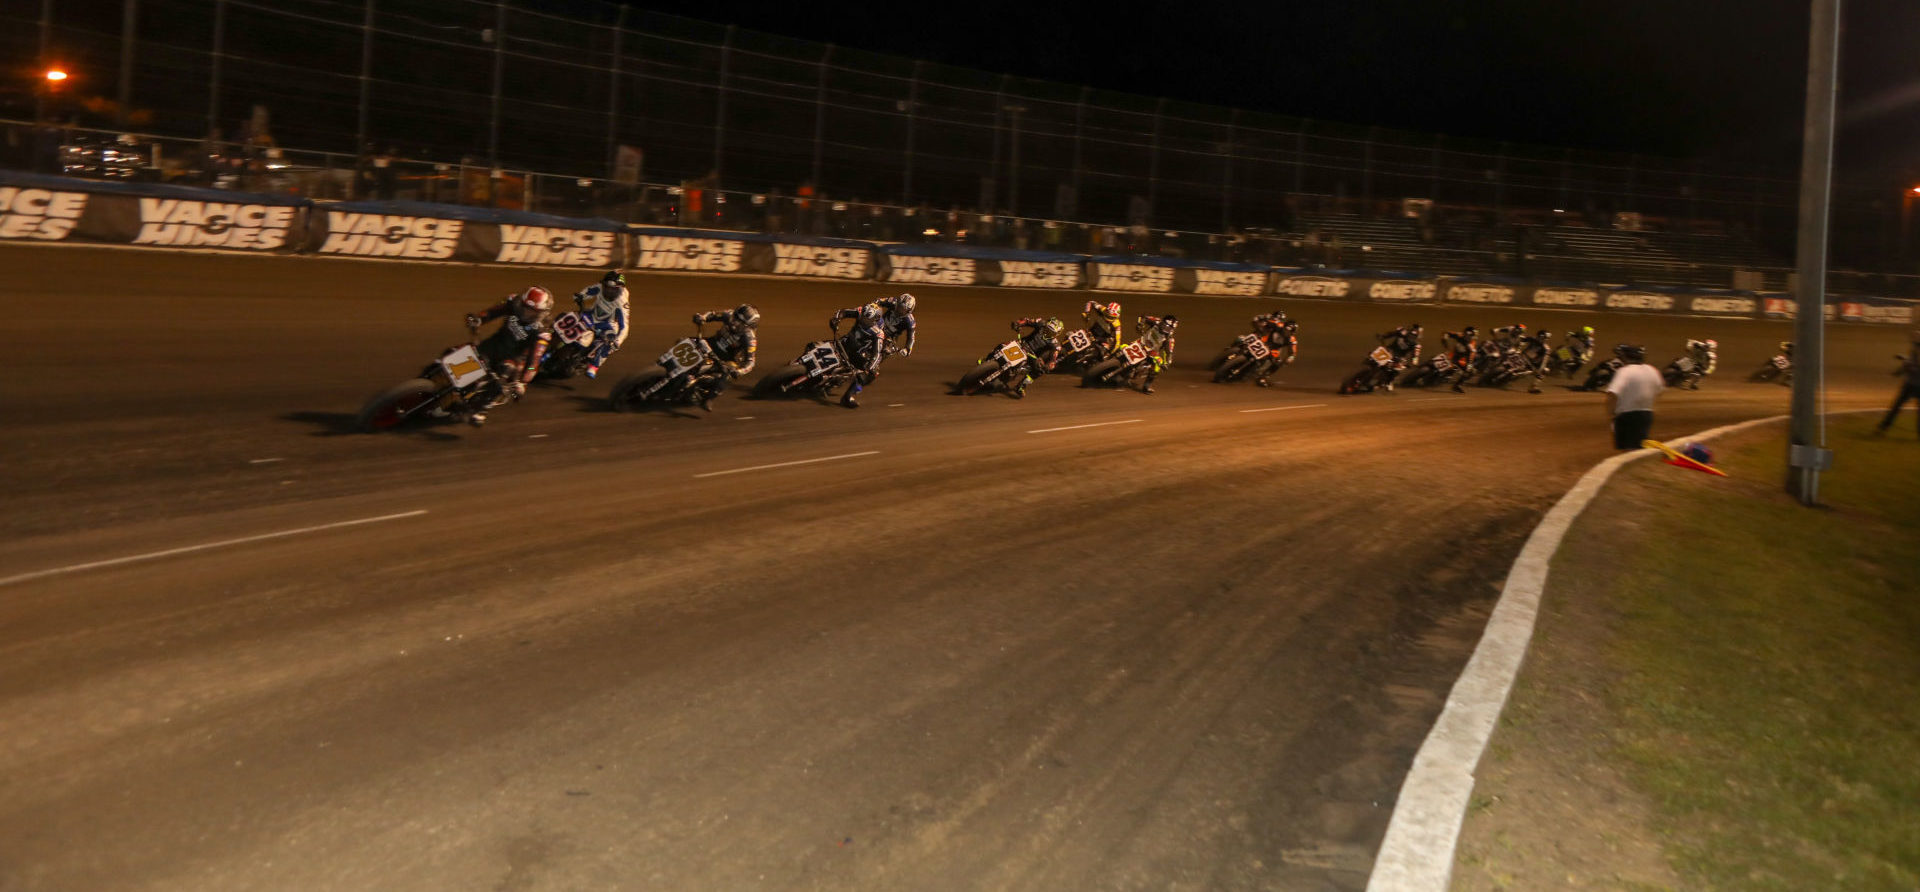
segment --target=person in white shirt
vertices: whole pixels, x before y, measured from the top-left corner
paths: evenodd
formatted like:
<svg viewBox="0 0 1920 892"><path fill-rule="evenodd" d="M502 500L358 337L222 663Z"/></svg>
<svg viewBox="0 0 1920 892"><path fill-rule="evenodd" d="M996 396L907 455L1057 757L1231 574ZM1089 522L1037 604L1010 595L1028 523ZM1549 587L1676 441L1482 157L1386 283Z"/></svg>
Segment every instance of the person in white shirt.
<svg viewBox="0 0 1920 892"><path fill-rule="evenodd" d="M1645 347L1622 344L1615 351L1625 362L1607 385L1607 410L1612 423L1615 448L1621 450L1638 449L1651 432L1655 399L1665 387L1661 373L1645 363Z"/></svg>

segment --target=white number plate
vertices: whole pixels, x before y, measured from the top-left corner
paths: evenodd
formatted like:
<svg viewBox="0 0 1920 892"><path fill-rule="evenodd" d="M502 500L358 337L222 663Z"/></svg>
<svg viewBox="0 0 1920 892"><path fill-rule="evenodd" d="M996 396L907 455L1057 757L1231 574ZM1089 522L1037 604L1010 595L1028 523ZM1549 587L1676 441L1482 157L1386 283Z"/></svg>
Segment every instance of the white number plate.
<svg viewBox="0 0 1920 892"><path fill-rule="evenodd" d="M1252 359L1257 360L1265 358L1270 352L1262 339L1254 334L1241 335L1240 341L1246 351Z"/></svg>
<svg viewBox="0 0 1920 892"><path fill-rule="evenodd" d="M584 345L592 339L593 332L576 311L560 316L554 323L554 331L565 343Z"/></svg>
<svg viewBox="0 0 1920 892"><path fill-rule="evenodd" d="M1143 362L1148 358L1148 349L1137 343L1133 343L1124 346L1121 351L1126 360L1131 364Z"/></svg>
<svg viewBox="0 0 1920 892"><path fill-rule="evenodd" d="M698 365L707 351L704 342L693 338L683 338L659 358L658 363L671 374L676 374L681 371Z"/></svg>
<svg viewBox="0 0 1920 892"><path fill-rule="evenodd" d="M446 371L454 386L458 388L466 388L486 377L485 365L472 345L464 345L441 357L440 363Z"/></svg>
<svg viewBox="0 0 1920 892"><path fill-rule="evenodd" d="M1085 350L1092 346L1091 337L1083 330L1074 330L1067 335L1067 344L1071 352L1077 352Z"/></svg>
<svg viewBox="0 0 1920 892"><path fill-rule="evenodd" d="M824 373L840 364L840 359L838 353L831 344L820 342L799 357L798 362L809 369L812 374L817 375Z"/></svg>
<svg viewBox="0 0 1920 892"><path fill-rule="evenodd" d="M1009 342L1000 348L999 355L1005 366L1011 366L1026 360L1027 355L1018 342Z"/></svg>

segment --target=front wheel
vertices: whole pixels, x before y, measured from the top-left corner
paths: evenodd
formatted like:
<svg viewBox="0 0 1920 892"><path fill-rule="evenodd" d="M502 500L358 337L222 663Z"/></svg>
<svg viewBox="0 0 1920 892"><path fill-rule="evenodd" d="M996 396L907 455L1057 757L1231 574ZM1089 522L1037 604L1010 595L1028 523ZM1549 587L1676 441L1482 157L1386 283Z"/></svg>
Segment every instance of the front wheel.
<svg viewBox="0 0 1920 892"><path fill-rule="evenodd" d="M615 412L627 412L636 410L644 400L646 394L656 386L666 375L666 370L657 368L640 374L627 376L614 386L609 395L609 403Z"/></svg>
<svg viewBox="0 0 1920 892"><path fill-rule="evenodd" d="M1341 394L1352 394L1360 391L1366 387L1371 374L1370 370L1363 369L1346 380L1337 391Z"/></svg>
<svg viewBox="0 0 1920 892"><path fill-rule="evenodd" d="M1208 371L1217 371L1221 366L1227 362L1229 357L1234 351L1234 347L1230 346L1223 349L1217 354L1210 361L1207 367Z"/></svg>
<svg viewBox="0 0 1920 892"><path fill-rule="evenodd" d="M1121 368L1122 362L1118 359L1107 359L1093 365L1083 374L1082 386L1093 386L1106 383L1108 378Z"/></svg>
<svg viewBox="0 0 1920 892"><path fill-rule="evenodd" d="M757 399L772 397L784 394L793 386L807 377L805 368L797 364L792 364L767 374L756 383L751 392L751 397Z"/></svg>
<svg viewBox="0 0 1920 892"><path fill-rule="evenodd" d="M1000 369L1001 363L997 360L989 360L979 364L973 369L968 371L958 382L958 392L963 395L970 395L980 390L994 373Z"/></svg>
<svg viewBox="0 0 1920 892"><path fill-rule="evenodd" d="M1212 380L1216 383L1221 383L1233 381L1238 379L1250 362L1250 358L1243 354L1229 357L1217 367Z"/></svg>
<svg viewBox="0 0 1920 892"><path fill-rule="evenodd" d="M437 386L431 381L415 378L394 386L371 398L362 408L356 419L356 428L363 431L379 431L392 429L404 423L432 404L438 392Z"/></svg>

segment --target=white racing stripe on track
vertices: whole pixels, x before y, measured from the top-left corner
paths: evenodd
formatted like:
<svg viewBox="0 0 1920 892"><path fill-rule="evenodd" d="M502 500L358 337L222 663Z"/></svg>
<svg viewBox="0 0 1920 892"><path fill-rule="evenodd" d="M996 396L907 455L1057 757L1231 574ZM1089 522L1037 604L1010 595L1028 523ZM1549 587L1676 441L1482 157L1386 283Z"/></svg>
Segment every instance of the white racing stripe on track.
<svg viewBox="0 0 1920 892"><path fill-rule="evenodd" d="M1324 407L1329 404L1305 404L1301 405L1296 405L1273 407L1239 410L1242 414L1298 409Z"/></svg>
<svg viewBox="0 0 1920 892"><path fill-rule="evenodd" d="M1123 424L1138 423L1144 419L1131 419L1129 420L1094 423L1061 427L1032 430L1027 431L1028 434L1033 434L1080 429Z"/></svg>
<svg viewBox="0 0 1920 892"><path fill-rule="evenodd" d="M861 452L794 461L704 473L692 475L697 479L761 470L786 467L879 454L878 450Z"/></svg>
<svg viewBox="0 0 1920 892"><path fill-rule="evenodd" d="M423 515L429 511L421 509L412 511L274 532L191 546L187 546L142 554L80 564L0 578L0 586L58 575L94 569L272 539Z"/></svg>

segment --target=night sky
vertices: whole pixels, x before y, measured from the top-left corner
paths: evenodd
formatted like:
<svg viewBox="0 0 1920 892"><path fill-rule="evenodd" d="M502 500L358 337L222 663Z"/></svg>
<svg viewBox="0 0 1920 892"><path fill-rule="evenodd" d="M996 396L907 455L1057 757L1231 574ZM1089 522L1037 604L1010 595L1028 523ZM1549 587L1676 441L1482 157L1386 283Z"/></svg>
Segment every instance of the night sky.
<svg viewBox="0 0 1920 892"><path fill-rule="evenodd" d="M1791 167L1800 156L1809 0L1321 0L1314 2L1113 4L1016 2L821 3L659 0L638 4L653 10L778 34L986 70L1147 95L1423 132ZM1903 165L1920 151L1920 6L1916 0L1847 0L1843 38L1842 109L1848 120L1839 137L1842 175Z"/></svg>

